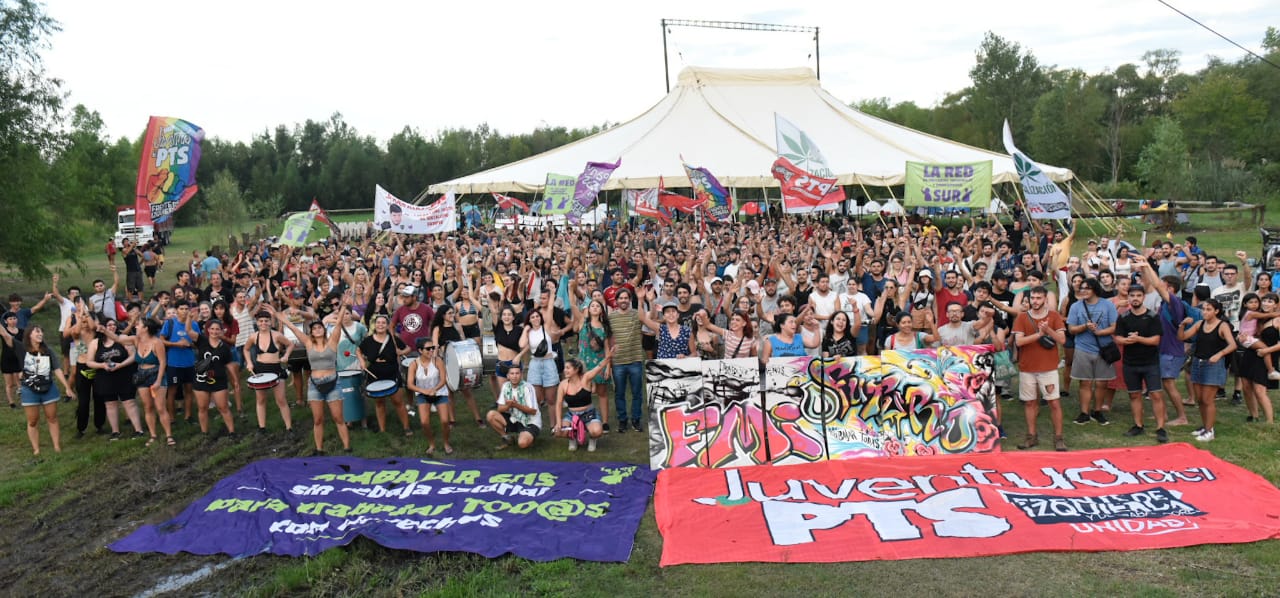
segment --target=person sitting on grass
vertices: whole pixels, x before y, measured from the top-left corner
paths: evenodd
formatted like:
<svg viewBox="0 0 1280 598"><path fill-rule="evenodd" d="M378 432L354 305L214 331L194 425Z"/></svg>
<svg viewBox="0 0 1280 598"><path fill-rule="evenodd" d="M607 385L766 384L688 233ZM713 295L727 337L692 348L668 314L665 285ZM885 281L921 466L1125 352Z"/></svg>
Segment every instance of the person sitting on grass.
<svg viewBox="0 0 1280 598"><path fill-rule="evenodd" d="M535 391L532 385L523 380L522 363L515 362L507 368L506 381L503 385L493 409L487 412L486 419L490 427L501 436L503 442L494 449L503 450L514 442L521 449L530 448L540 433L542 418Z"/></svg>
<svg viewBox="0 0 1280 598"><path fill-rule="evenodd" d="M577 450L579 443L572 433L572 423L575 416L585 425L588 438L587 450L591 452L595 451L598 438L603 434L602 420L592 401L594 386L593 378L609 367L614 353L614 348L611 344L607 349L603 360L590 370L586 370L581 361L574 358L565 362L565 380L560 383L556 403L556 421L561 422L560 435L569 435L569 451Z"/></svg>

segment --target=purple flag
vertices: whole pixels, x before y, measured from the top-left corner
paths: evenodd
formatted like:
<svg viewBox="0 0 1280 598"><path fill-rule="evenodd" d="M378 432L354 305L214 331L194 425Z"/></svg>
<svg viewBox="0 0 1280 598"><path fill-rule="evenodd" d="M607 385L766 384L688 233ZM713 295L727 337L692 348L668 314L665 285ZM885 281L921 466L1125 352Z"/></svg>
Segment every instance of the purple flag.
<svg viewBox="0 0 1280 598"><path fill-rule="evenodd" d="M589 211L599 192L608 180L614 170L621 165L621 157L617 162L612 164L601 162L588 162L581 175L578 177L574 193L574 201L571 212L566 216L571 223L577 224L580 220L582 215Z"/></svg>
<svg viewBox="0 0 1280 598"><path fill-rule="evenodd" d="M582 463L524 460L489 460L444 462L410 459L371 460L341 457L257 461L215 484L214 489L167 523L146 526L109 546L112 551L211 554L312 556L363 536L387 547L421 552L464 551L495 557L509 553L531 560L544 561L566 557L603 562L627 562L638 526L652 492L655 475L648 467L619 463Z"/></svg>

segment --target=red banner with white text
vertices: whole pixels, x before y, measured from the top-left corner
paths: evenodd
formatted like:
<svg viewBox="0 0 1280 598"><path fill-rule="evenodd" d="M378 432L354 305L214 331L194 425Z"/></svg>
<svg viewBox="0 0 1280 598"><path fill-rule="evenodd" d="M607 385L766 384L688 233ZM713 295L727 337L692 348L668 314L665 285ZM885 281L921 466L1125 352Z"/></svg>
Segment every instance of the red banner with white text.
<svg viewBox="0 0 1280 598"><path fill-rule="evenodd" d="M1040 551L1121 551L1280 539L1280 490L1260 476L1184 443L1163 446L1056 453L1042 452L968 454L915 458L883 458L822 462L781 467L765 465L726 469L674 468L660 472L655 501L657 523L664 538L661 565L730 562L827 562L985 556Z"/></svg>

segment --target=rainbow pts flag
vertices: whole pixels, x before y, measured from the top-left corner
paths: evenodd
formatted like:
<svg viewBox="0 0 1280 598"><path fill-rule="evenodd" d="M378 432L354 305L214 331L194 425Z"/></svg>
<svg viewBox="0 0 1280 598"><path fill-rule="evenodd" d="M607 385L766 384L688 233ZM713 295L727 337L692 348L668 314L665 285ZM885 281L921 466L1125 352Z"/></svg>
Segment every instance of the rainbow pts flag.
<svg viewBox="0 0 1280 598"><path fill-rule="evenodd" d="M198 190L195 175L201 154L200 144L204 137L204 130L190 122L177 118L152 116L149 121L144 141L136 187L135 222L141 226L163 221L185 204Z"/></svg>

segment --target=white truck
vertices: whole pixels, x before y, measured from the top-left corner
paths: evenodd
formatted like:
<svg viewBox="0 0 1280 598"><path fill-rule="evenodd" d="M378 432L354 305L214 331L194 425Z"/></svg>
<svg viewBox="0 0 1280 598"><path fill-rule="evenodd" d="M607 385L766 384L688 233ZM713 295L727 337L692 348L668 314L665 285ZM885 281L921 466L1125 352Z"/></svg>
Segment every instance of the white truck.
<svg viewBox="0 0 1280 598"><path fill-rule="evenodd" d="M131 207L119 207L117 214L117 228L113 240L117 248L122 248L125 239L130 239L137 245L151 241L158 236L165 242L173 227L173 218L171 217L162 222L155 225L136 225L135 220L135 209Z"/></svg>

